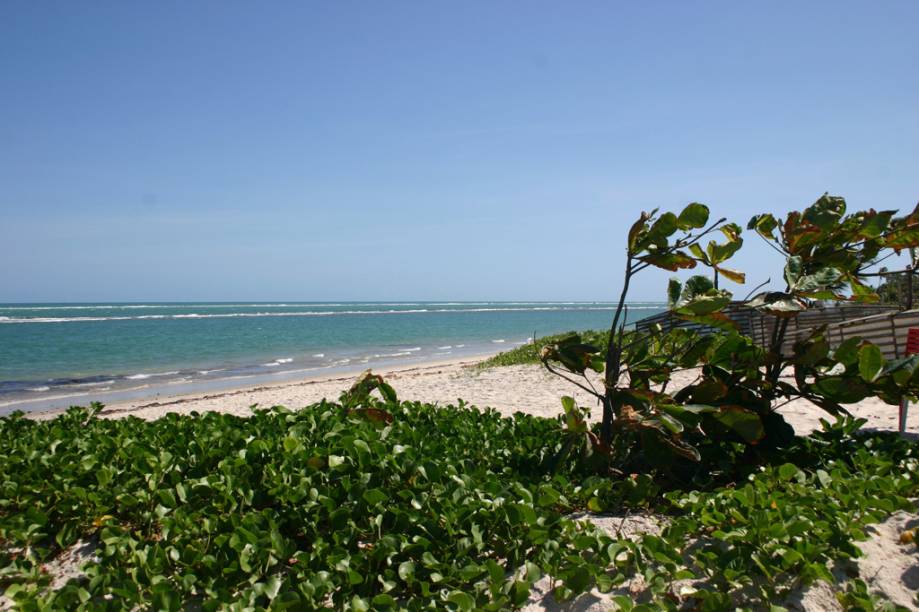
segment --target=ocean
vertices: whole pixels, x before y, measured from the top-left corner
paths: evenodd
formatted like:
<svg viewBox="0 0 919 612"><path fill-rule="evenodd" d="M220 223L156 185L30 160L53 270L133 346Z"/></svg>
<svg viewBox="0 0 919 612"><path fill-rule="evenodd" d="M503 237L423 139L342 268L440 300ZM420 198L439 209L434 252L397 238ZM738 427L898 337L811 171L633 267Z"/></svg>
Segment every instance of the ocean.
<svg viewBox="0 0 919 612"><path fill-rule="evenodd" d="M572 330L608 328L615 304L597 302L395 302L287 303L190 303L0 304L0 416L16 410L33 411L88 404L222 389L340 373L493 354L526 343L533 337ZM629 306L630 322L663 310L663 304L635 303Z"/></svg>

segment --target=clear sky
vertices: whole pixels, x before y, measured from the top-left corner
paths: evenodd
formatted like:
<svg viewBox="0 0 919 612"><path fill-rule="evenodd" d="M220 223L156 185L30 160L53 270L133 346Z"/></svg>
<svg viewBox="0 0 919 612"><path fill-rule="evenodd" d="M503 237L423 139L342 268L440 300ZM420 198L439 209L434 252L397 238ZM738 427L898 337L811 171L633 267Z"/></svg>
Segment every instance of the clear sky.
<svg viewBox="0 0 919 612"><path fill-rule="evenodd" d="M752 213L806 206L825 191L845 196L853 208L912 208L919 196L919 2L342 2L45 2L6 0L0 6L0 301L539 299L613 299L620 288L625 231L640 210L701 201L744 225ZM747 270L752 285L779 274L776 258L749 235L746 252L733 266ZM662 300L667 273L646 275L635 282L633 298Z"/></svg>

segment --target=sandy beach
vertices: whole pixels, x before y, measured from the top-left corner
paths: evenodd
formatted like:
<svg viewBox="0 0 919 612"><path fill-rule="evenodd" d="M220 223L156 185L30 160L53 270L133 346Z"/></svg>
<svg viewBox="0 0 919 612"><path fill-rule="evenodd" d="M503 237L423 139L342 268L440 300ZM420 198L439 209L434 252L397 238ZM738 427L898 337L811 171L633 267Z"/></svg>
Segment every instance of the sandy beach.
<svg viewBox="0 0 919 612"><path fill-rule="evenodd" d="M445 405L455 403L461 398L470 405L493 408L505 415L521 412L552 418L561 412L559 397L570 394L583 406L592 408L592 418L598 419L600 414L589 395L537 365L522 365L483 369L476 367L478 360L465 359L375 370L386 377L402 400L423 401ZM113 417L131 415L146 419L156 419L170 412L181 413L216 411L242 415L249 414L251 406L269 407L279 405L294 408L306 406L324 398L334 400L353 383L356 374L304 379L300 381L234 389L215 393L166 396L107 405L102 415ZM867 419L866 428L895 431L898 425L898 408L884 403L877 399L869 399L847 407L854 416ZM806 400L796 400L779 409L800 435L820 428L820 419L829 416ZM673 389L690 383L697 376L693 370L674 373ZM907 432L919 435L919 407L913 407L909 413ZM58 411L35 414L36 419L53 417ZM600 388L599 378L594 380L595 385Z"/></svg>

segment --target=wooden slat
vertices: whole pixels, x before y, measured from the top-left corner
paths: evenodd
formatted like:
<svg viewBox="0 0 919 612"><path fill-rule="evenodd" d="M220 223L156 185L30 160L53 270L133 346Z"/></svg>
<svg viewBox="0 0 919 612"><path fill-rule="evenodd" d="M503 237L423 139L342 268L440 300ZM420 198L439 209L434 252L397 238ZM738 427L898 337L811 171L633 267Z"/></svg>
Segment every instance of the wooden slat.
<svg viewBox="0 0 919 612"><path fill-rule="evenodd" d="M818 307L808 310L789 320L785 343L782 348L783 354L791 354L793 343L799 338L806 337L813 329L825 325L831 326L847 323L853 323L869 317L894 314L898 312L897 306L854 304L839 304L828 307ZM762 314L746 306L741 302L732 302L722 311L737 324L741 333L750 336L758 345L765 346L769 344L773 330L778 320L774 317ZM665 331L676 328L684 328L705 333L711 332L712 328L683 320L674 316L668 311L637 321L634 326L639 330L648 330L652 325L660 324ZM848 327L841 327L830 333L834 341L841 342L844 338L856 334ZM886 318L876 324L878 331L885 326L890 327L891 321ZM898 335L892 335L893 352L897 352L897 343L905 340L900 341Z"/></svg>
<svg viewBox="0 0 919 612"><path fill-rule="evenodd" d="M869 341L878 346L886 359L892 359L905 356L908 333L909 328L919 328L919 310L886 313L840 322L827 327L827 337L833 347L848 338L857 337ZM805 338L812 330L800 330L792 341Z"/></svg>

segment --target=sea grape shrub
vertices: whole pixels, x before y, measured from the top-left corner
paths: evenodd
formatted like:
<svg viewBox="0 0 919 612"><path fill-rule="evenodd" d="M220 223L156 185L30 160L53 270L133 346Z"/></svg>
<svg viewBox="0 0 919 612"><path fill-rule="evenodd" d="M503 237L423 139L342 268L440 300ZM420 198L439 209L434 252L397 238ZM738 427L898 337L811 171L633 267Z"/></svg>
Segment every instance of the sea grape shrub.
<svg viewBox="0 0 919 612"><path fill-rule="evenodd" d="M875 396L890 404L919 395L917 358L884 361L878 348L855 338L831 350L823 328L796 342L793 355L782 354L789 321L817 302L826 300L872 302L879 298L865 281L870 269L888 256L919 246L919 206L905 217L896 217L896 211L863 211L847 214L845 200L825 194L805 210L790 212L782 223L771 214L755 215L747 226L784 257L785 290L759 292L745 304L773 320L772 333L765 347L740 334L736 324L722 312L733 296L696 276L685 285L674 278L668 286L668 303L673 316L704 326L710 333L702 338L680 329L664 334L658 329L639 336L625 333L624 314L631 277L651 266L673 271L706 265L715 273L742 284L746 276L723 265L743 244L740 227L723 219L708 225L708 207L693 202L680 213L643 213L628 233L623 291L612 322L605 354L573 334L543 348L539 356L548 369L594 395L604 405L597 448L607 449L612 473L654 469L671 470L682 461L703 462L703 446L724 443L723 452L706 453L721 464L725 455L737 456L732 445L744 445L743 461L755 460L792 443L795 435L778 410L784 403L803 397L836 417L847 414L844 405ZM700 367L698 380L670 395L666 392L672 371ZM587 370L603 373L603 392L591 388ZM710 241L703 250L701 239L719 230L726 242Z"/></svg>

